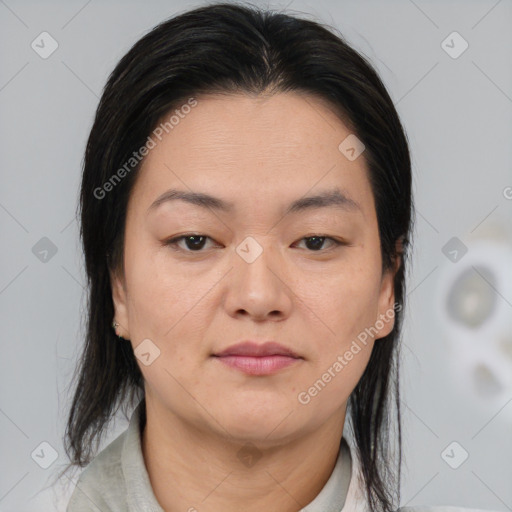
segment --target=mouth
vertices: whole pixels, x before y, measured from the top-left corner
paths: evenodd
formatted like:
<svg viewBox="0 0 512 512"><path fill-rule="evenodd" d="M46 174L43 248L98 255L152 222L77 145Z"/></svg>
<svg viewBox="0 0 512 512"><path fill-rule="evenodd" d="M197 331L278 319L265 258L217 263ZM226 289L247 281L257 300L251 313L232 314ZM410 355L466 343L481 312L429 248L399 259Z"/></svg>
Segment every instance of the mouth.
<svg viewBox="0 0 512 512"><path fill-rule="evenodd" d="M304 359L290 349L275 342L257 343L249 341L245 341L231 346L221 352L211 355L216 359L229 367L250 375L270 375L300 362Z"/></svg>

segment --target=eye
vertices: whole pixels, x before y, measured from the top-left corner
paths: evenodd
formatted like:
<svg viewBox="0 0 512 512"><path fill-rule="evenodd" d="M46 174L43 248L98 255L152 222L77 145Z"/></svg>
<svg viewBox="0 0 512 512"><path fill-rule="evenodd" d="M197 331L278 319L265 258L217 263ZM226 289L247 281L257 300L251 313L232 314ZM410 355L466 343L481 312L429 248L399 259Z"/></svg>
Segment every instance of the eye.
<svg viewBox="0 0 512 512"><path fill-rule="evenodd" d="M169 246L176 250L183 250L186 252L201 252L201 248L202 250L205 245L207 239L212 240L211 238L205 235L199 234L186 234L168 240L164 242L164 245ZM184 248L178 244L182 241L186 242L185 243L185 248Z"/></svg>
<svg viewBox="0 0 512 512"><path fill-rule="evenodd" d="M175 250L181 250L187 252L204 252L202 250L205 246L207 240L213 240L209 237L201 234L187 234L172 238L164 242L164 246L170 246ZM323 250L329 250L322 247L327 239L331 242L331 248L337 246L344 245L344 243L331 237L320 235L312 235L301 239L300 242L304 240L306 241L306 247L312 252L319 252ZM178 245L182 242L185 242L185 247Z"/></svg>
<svg viewBox="0 0 512 512"><path fill-rule="evenodd" d="M302 242L304 239L306 242L306 247L313 252L319 252L323 250L328 250L321 248L326 240L331 240L331 248L337 246L344 245L343 242L337 240L333 238L321 235L313 235L311 236L305 237L300 240Z"/></svg>

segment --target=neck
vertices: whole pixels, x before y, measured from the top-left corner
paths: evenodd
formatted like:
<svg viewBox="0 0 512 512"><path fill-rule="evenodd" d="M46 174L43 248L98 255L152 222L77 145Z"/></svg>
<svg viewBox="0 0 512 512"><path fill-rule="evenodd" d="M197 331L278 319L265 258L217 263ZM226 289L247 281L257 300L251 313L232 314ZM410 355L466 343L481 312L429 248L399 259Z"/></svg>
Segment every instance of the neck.
<svg viewBox="0 0 512 512"><path fill-rule="evenodd" d="M142 449L145 463L155 496L165 512L189 511L230 512L239 511L242 505L245 512L274 511L297 512L313 500L325 485L335 466L343 429L345 410L337 411L319 428L289 442L272 445L267 440L265 448L256 448L254 444L238 441L200 430L167 411L163 413L150 405L142 435Z"/></svg>

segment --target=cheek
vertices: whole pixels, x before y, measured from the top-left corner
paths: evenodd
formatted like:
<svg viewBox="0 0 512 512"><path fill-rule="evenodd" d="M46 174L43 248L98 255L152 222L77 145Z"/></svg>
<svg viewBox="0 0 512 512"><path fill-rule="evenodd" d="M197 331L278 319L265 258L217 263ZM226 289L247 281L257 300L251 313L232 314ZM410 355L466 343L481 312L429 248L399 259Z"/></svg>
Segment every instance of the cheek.
<svg viewBox="0 0 512 512"><path fill-rule="evenodd" d="M182 373L186 367L186 373L193 373L204 358L208 356L208 347L200 344L211 322L212 308L208 306L209 293L219 279L218 275L207 275L200 279L191 279L187 273L169 266L169 260L162 251L157 254L137 248L131 254L130 262L126 267L126 273L129 285L129 306L128 310L132 343L134 350L142 340L149 339L159 348L160 354L154 364L155 368L164 367L173 374ZM139 365L151 384L157 378L167 380L170 375L162 371L159 377L152 374L153 368Z"/></svg>
<svg viewBox="0 0 512 512"><path fill-rule="evenodd" d="M322 421L336 412L347 402L351 394L357 385L368 363L372 350L373 344L369 342L366 346L360 345L360 349L354 347L350 351L350 361L347 357L347 351L341 351L331 358L304 383L300 391L295 397L303 413Z"/></svg>
<svg viewBox="0 0 512 512"><path fill-rule="evenodd" d="M198 283L191 282L183 272L177 272L170 266L163 253L164 249L156 251L143 243L136 245L127 244L126 276L129 288L130 327L135 329L144 328L149 328L155 336L162 337L199 301L201 291L194 285Z"/></svg>
<svg viewBox="0 0 512 512"><path fill-rule="evenodd" d="M332 346L342 348L352 337L356 337L360 331L374 323L377 317L378 307L380 276L374 271L375 265L355 263L351 265L348 264L337 269L329 275L318 276L318 278L310 280L299 288L297 294L308 308L313 312L322 334L333 341Z"/></svg>

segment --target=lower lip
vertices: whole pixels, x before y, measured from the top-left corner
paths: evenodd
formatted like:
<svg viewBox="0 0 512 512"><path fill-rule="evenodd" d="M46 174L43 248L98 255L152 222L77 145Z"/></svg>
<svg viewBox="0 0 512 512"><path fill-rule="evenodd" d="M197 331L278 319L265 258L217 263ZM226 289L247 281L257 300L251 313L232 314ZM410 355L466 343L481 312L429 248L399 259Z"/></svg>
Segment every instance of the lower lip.
<svg viewBox="0 0 512 512"><path fill-rule="evenodd" d="M228 366L239 370L247 374L254 375L268 375L290 366L299 361L300 359L282 355L261 356L257 357L253 356L240 356L233 355L229 356L216 356L220 361Z"/></svg>

